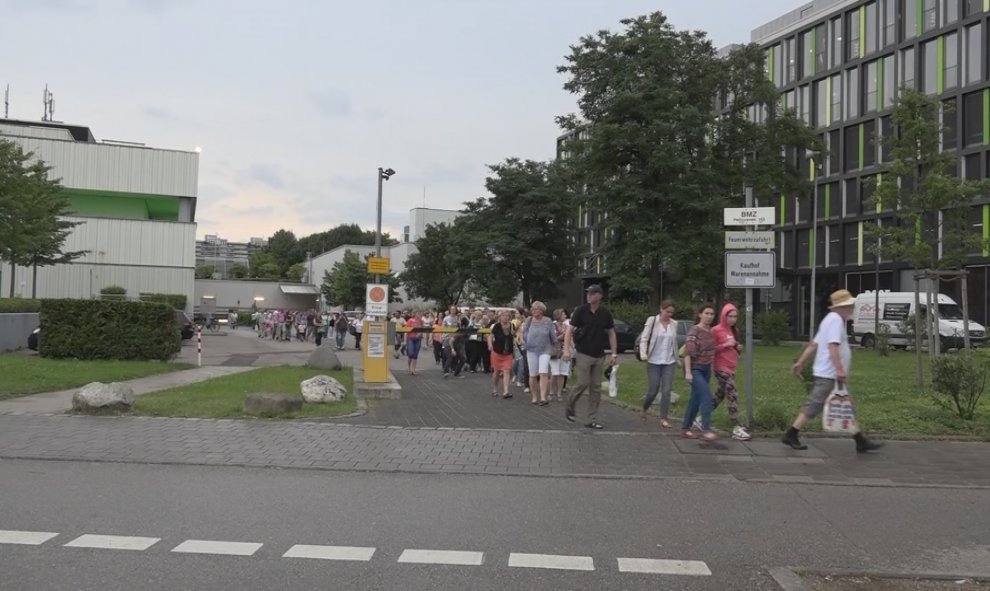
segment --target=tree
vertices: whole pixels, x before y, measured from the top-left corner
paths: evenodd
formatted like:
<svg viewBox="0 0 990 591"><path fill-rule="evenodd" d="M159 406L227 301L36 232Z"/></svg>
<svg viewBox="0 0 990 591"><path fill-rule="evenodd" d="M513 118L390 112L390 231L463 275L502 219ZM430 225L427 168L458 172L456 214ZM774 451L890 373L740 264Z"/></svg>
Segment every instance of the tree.
<svg viewBox="0 0 990 591"><path fill-rule="evenodd" d="M325 271L321 290L328 304L332 306L341 306L346 309L363 308L365 303L366 287L369 282L366 260L362 260L358 253L350 250L345 250L343 261L336 262L330 271ZM389 286L389 302L401 301L397 294L399 282L395 275L391 273L383 278Z"/></svg>
<svg viewBox="0 0 990 591"><path fill-rule="evenodd" d="M767 118L777 124L743 123L744 107L760 102L776 114L777 96L764 71L762 53L752 45L721 59L703 32L676 31L661 12L621 21L627 29L619 35L605 30L581 39L558 71L569 76L564 88L578 95L580 114L557 118L563 128L579 133L564 147L576 186L581 187L581 201L602 238L613 295L620 297L646 293L652 305L659 304L663 275L679 276L683 290L713 296L722 290L721 214L724 207L737 204L744 184L759 184L767 197L794 179L780 157L771 157L787 140L804 145L814 136L787 114ZM730 116L718 118L712 106L719 93L732 96Z"/></svg>
<svg viewBox="0 0 990 591"><path fill-rule="evenodd" d="M969 224L969 209L975 197L990 192L990 184L986 180L976 181L965 180L957 174L959 157L956 152L941 152L940 143L943 128L938 120L938 101L911 88L902 88L890 116L894 132L884 139L884 152L891 154L892 158L881 166L873 197L869 202L887 220L871 223L869 230L876 243L873 250L879 250L885 258L907 261L914 270L958 270L970 255L985 247L982 237L973 231Z"/></svg>
<svg viewBox="0 0 990 591"><path fill-rule="evenodd" d="M459 242L456 238L457 225L439 224L427 226L424 235L416 241L416 252L410 254L405 263L405 270L399 278L410 296L436 302L442 309L457 304L463 294L469 278L467 269L459 259Z"/></svg>
<svg viewBox="0 0 990 591"><path fill-rule="evenodd" d="M272 254L265 249L261 249L250 254L249 259L250 276L253 278L279 278L278 267Z"/></svg>
<svg viewBox="0 0 990 591"><path fill-rule="evenodd" d="M16 266L29 266L33 268L32 297L36 297L37 267L71 262L88 251L63 252L62 248L72 228L82 223L60 219L70 213L69 199L63 194L58 180L49 178L50 167L40 160L33 160L33 153L26 152L16 143L0 139L0 256L11 264L10 298L14 295Z"/></svg>
<svg viewBox="0 0 990 591"><path fill-rule="evenodd" d="M370 230L366 231L361 229L357 224L341 224L325 232L313 234L299 239L298 243L299 251L304 254L309 252L316 256L344 245L373 245L375 241L375 232ZM383 233L382 244L386 246L397 244L397 241L391 238L387 233Z"/></svg>
<svg viewBox="0 0 990 591"><path fill-rule="evenodd" d="M269 238L266 249L272 256L276 265L278 266L280 276L284 276L288 270L292 265L303 261L304 253L300 252L297 240L293 232L284 229L280 229Z"/></svg>
<svg viewBox="0 0 990 591"><path fill-rule="evenodd" d="M243 279L249 277L249 271L248 267L240 263L234 263L229 269L229 273L232 278L239 279Z"/></svg>
<svg viewBox="0 0 990 591"><path fill-rule="evenodd" d="M550 298L557 295L557 286L573 276L576 269L572 232L568 223L573 207L566 169L562 165L509 158L505 162L488 167L493 174L484 183L492 197L483 197L466 204L466 208L455 224L458 228L454 250L463 265L471 265L470 274L486 297L492 292L502 294L507 290L521 294L526 306L535 298ZM500 283L495 290L490 282L494 279L510 284Z"/></svg>
<svg viewBox="0 0 990 591"><path fill-rule="evenodd" d="M301 282L306 273L306 266L302 263L297 263L290 266L285 275L286 279L295 282Z"/></svg>
<svg viewBox="0 0 990 591"><path fill-rule="evenodd" d="M212 279L216 271L215 265L211 264L207 264L203 263L196 266L195 271L195 279Z"/></svg>

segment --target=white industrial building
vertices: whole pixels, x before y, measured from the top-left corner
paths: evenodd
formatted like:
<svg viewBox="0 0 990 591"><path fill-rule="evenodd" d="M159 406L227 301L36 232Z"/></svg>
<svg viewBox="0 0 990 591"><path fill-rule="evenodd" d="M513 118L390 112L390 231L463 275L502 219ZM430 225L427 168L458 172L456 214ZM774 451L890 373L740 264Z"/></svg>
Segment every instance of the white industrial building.
<svg viewBox="0 0 990 591"><path fill-rule="evenodd" d="M89 128L46 121L41 122L0 119L0 137L15 142L51 167L50 177L59 178L73 214L65 219L82 223L72 230L64 245L64 251L89 251L71 263L39 268L37 274L37 298L90 298L98 295L102 288L113 285L125 287L128 297L137 298L141 294L160 293L186 295L189 309L193 305L196 233L195 214L198 187L199 153L151 148L141 144L96 140ZM14 296L32 297L32 269L17 267L15 273ZM5 263L0 269L0 292L4 298L9 295L11 266Z"/></svg>

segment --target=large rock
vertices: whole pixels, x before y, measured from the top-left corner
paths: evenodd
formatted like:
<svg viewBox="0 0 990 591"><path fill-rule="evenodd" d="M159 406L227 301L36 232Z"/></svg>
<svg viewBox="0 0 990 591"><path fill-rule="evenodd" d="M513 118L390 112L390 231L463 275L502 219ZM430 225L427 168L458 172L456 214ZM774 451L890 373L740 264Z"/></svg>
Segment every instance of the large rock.
<svg viewBox="0 0 990 591"><path fill-rule="evenodd" d="M339 381L332 377L324 375L319 375L312 378L302 381L300 385L303 399L307 402L312 403L323 403L341 401L346 398L347 393L346 389Z"/></svg>
<svg viewBox="0 0 990 591"><path fill-rule="evenodd" d="M87 412L107 410L118 411L126 411L132 408L135 398L134 393L130 386L120 383L108 383L94 382L84 386L72 396L72 409L77 412Z"/></svg>
<svg viewBox="0 0 990 591"><path fill-rule="evenodd" d="M317 348L312 352L307 361L306 366L311 368L334 371L342 369L342 364L336 354L330 346L323 345Z"/></svg>
<svg viewBox="0 0 990 591"><path fill-rule="evenodd" d="M300 396L281 394L263 394L250 394L246 396L244 404L244 412L249 415L266 417L273 416L277 416L300 411L303 405L303 400Z"/></svg>

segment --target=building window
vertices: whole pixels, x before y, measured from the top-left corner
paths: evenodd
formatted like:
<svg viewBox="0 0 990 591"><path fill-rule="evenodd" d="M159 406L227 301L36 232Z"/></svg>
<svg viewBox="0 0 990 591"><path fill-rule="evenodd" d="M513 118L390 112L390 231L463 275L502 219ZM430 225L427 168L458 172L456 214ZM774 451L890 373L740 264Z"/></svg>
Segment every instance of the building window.
<svg viewBox="0 0 990 591"><path fill-rule="evenodd" d="M861 203L862 204L861 213L863 213L875 211L876 205L874 201L874 196L876 188L876 176L868 176L860 179Z"/></svg>
<svg viewBox="0 0 990 591"><path fill-rule="evenodd" d="M843 226L844 257L843 262L848 265L854 265L858 264L858 250L859 246L858 227L858 223L848 223Z"/></svg>
<svg viewBox="0 0 990 591"><path fill-rule="evenodd" d="M805 191L797 196L796 213L796 223L806 223L810 221L811 208L812 204L812 196ZM815 186L817 187L817 182Z"/></svg>
<svg viewBox="0 0 990 591"><path fill-rule="evenodd" d="M826 114L829 98L826 93L827 88L827 84L826 80L815 82L816 108L816 115L814 123L816 127L824 127L829 125Z"/></svg>
<svg viewBox="0 0 990 591"><path fill-rule="evenodd" d="M894 130L890 116L880 117L880 123L879 123L881 135L880 146L880 160L883 162L890 162L893 158L891 149L885 146L884 143L889 138L893 138Z"/></svg>
<svg viewBox="0 0 990 591"><path fill-rule="evenodd" d="M876 156L878 139L875 120L871 120L863 124L864 128L863 137L863 163L864 167L872 167L876 162Z"/></svg>
<svg viewBox="0 0 990 591"><path fill-rule="evenodd" d="M793 246L795 241L793 240L794 232L780 232L780 257L783 262L782 268L786 268L791 269L795 268L795 251Z"/></svg>
<svg viewBox="0 0 990 591"><path fill-rule="evenodd" d="M797 105L795 101L796 93L793 89L785 92L782 96L783 103L782 106L785 111L797 111Z"/></svg>
<svg viewBox="0 0 990 591"><path fill-rule="evenodd" d="M828 174L839 174L841 171L841 143L840 130L831 130L827 136L828 162Z"/></svg>
<svg viewBox="0 0 990 591"><path fill-rule="evenodd" d="M921 90L926 94L936 94L937 90L938 74L938 50L937 48L938 40L936 39L925 43L921 46L922 64L922 71Z"/></svg>
<svg viewBox="0 0 990 591"><path fill-rule="evenodd" d="M875 112L878 108L878 61L868 63L864 68L864 112Z"/></svg>
<svg viewBox="0 0 990 591"><path fill-rule="evenodd" d="M942 150L956 150L958 142L957 107L957 101L955 97L942 102L942 124L943 128L942 145Z"/></svg>
<svg viewBox="0 0 990 591"><path fill-rule="evenodd" d="M827 242L826 238L827 232L827 228L819 225L814 233L815 239L815 248L814 253L815 265L818 267L825 267L825 257L827 246Z"/></svg>
<svg viewBox="0 0 990 591"><path fill-rule="evenodd" d="M848 172L859 169L859 125L854 125L845 128L843 145L844 155L844 170Z"/></svg>
<svg viewBox="0 0 990 591"><path fill-rule="evenodd" d="M828 266L838 266L841 262L841 235L840 226L836 225L832 225L827 228L828 238Z"/></svg>
<svg viewBox="0 0 990 591"><path fill-rule="evenodd" d="M897 96L896 87L896 74L894 62L894 56L883 57L883 108L888 108L894 106Z"/></svg>
<svg viewBox="0 0 990 591"><path fill-rule="evenodd" d="M804 85L799 88L799 99L798 97L799 105L799 110L802 121L809 125L812 123L810 115L811 111L810 85Z"/></svg>
<svg viewBox="0 0 990 591"><path fill-rule="evenodd" d="M865 32L866 38L860 41L865 44L865 51L867 55L877 51L878 47L877 18L877 7L875 2L871 2L865 6Z"/></svg>
<svg viewBox="0 0 990 591"><path fill-rule="evenodd" d="M983 12L983 4L982 0L965 0L965 16L969 17Z"/></svg>
<svg viewBox="0 0 990 591"><path fill-rule="evenodd" d="M830 67L837 67L841 65L843 61L842 53L844 46L842 42L843 38L842 20L842 16L829 20L829 26L831 38L831 48L829 64Z"/></svg>
<svg viewBox="0 0 990 591"><path fill-rule="evenodd" d="M899 14L901 15L901 21L902 25L901 32L901 37L904 41L914 38L917 34L917 20L916 3L922 0L900 0Z"/></svg>
<svg viewBox="0 0 990 591"><path fill-rule="evenodd" d="M847 13L847 22L848 26L847 33L847 37L848 41L846 54L848 59L855 59L860 57L860 11L857 9Z"/></svg>
<svg viewBox="0 0 990 591"><path fill-rule="evenodd" d="M831 123L843 120L842 105L843 100L842 89L842 78L841 74L835 74L830 78L831 90Z"/></svg>
<svg viewBox="0 0 990 591"><path fill-rule="evenodd" d="M977 23L965 29L965 45L964 58L966 74L966 84L971 84L983 81L982 23Z"/></svg>
<svg viewBox="0 0 990 591"><path fill-rule="evenodd" d="M948 89L957 88L959 81L959 52L958 33L951 33L944 36L944 65L943 90Z"/></svg>
<svg viewBox="0 0 990 591"><path fill-rule="evenodd" d="M797 238L798 246L797 250L798 266L800 268L809 268L810 248L810 230L808 229L797 231Z"/></svg>
<svg viewBox="0 0 990 591"><path fill-rule="evenodd" d="M814 29L802 33L801 47L804 57L802 64L801 77L807 77L811 76L815 73L814 64L814 53L815 49L814 44Z"/></svg>
<svg viewBox="0 0 990 591"><path fill-rule="evenodd" d="M792 37L784 41L784 52L783 59L786 65L784 76L784 83L788 84L797 80L797 67L796 38Z"/></svg>
<svg viewBox="0 0 990 591"><path fill-rule="evenodd" d="M914 48L908 48L901 51L901 56L899 77L900 87L917 88L915 81L916 75L915 52Z"/></svg>
<svg viewBox="0 0 990 591"><path fill-rule="evenodd" d="M964 146L979 145L983 143L983 92L974 92L963 97L963 120Z"/></svg>
<svg viewBox="0 0 990 591"><path fill-rule="evenodd" d="M826 188L830 185L824 184L815 187L818 192L817 201L817 209L816 220L822 220L828 218L829 209L831 209L831 189ZM830 195L828 199L826 199L826 195Z"/></svg>
<svg viewBox="0 0 990 591"><path fill-rule="evenodd" d="M972 232L977 236L983 236L983 206L980 205L970 208L969 224L968 224ZM974 250L969 254L978 255L982 254L982 249L980 246L976 246Z"/></svg>
<svg viewBox="0 0 990 591"><path fill-rule="evenodd" d="M964 168L963 175L966 180L979 180L983 178L981 168L981 154L969 154L964 159Z"/></svg>
<svg viewBox="0 0 990 591"><path fill-rule="evenodd" d="M853 68L846 71L846 119L853 119L859 116L859 103L860 99L859 90L859 68Z"/></svg>
<svg viewBox="0 0 990 591"><path fill-rule="evenodd" d="M920 0L922 3L922 33L934 30L938 27L938 23L937 0Z"/></svg>
<svg viewBox="0 0 990 591"><path fill-rule="evenodd" d="M884 47L895 44L897 40L896 31L897 20L896 16L897 0L881 0L883 13L882 18L882 42Z"/></svg>
<svg viewBox="0 0 990 591"><path fill-rule="evenodd" d="M959 0L942 0L943 5L942 20L943 25L947 25L956 22L959 17Z"/></svg>
<svg viewBox="0 0 990 591"><path fill-rule="evenodd" d="M815 64L816 72L821 72L826 70L827 47L826 26L823 24L816 27L816 33Z"/></svg>

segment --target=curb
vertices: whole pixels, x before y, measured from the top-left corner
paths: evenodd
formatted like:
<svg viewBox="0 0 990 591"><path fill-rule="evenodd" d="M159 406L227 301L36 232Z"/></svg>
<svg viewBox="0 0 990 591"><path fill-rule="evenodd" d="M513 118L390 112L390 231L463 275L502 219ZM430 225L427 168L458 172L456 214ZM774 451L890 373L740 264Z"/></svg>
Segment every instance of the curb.
<svg viewBox="0 0 990 591"><path fill-rule="evenodd" d="M810 591L811 587L803 580L802 575L852 577L862 577L896 579L915 580L953 581L966 580L981 582L990 582L990 572L982 573L959 573L919 571L915 572L893 571L868 571L849 569L818 569L798 567L775 567L769 569L769 573L783 591Z"/></svg>

